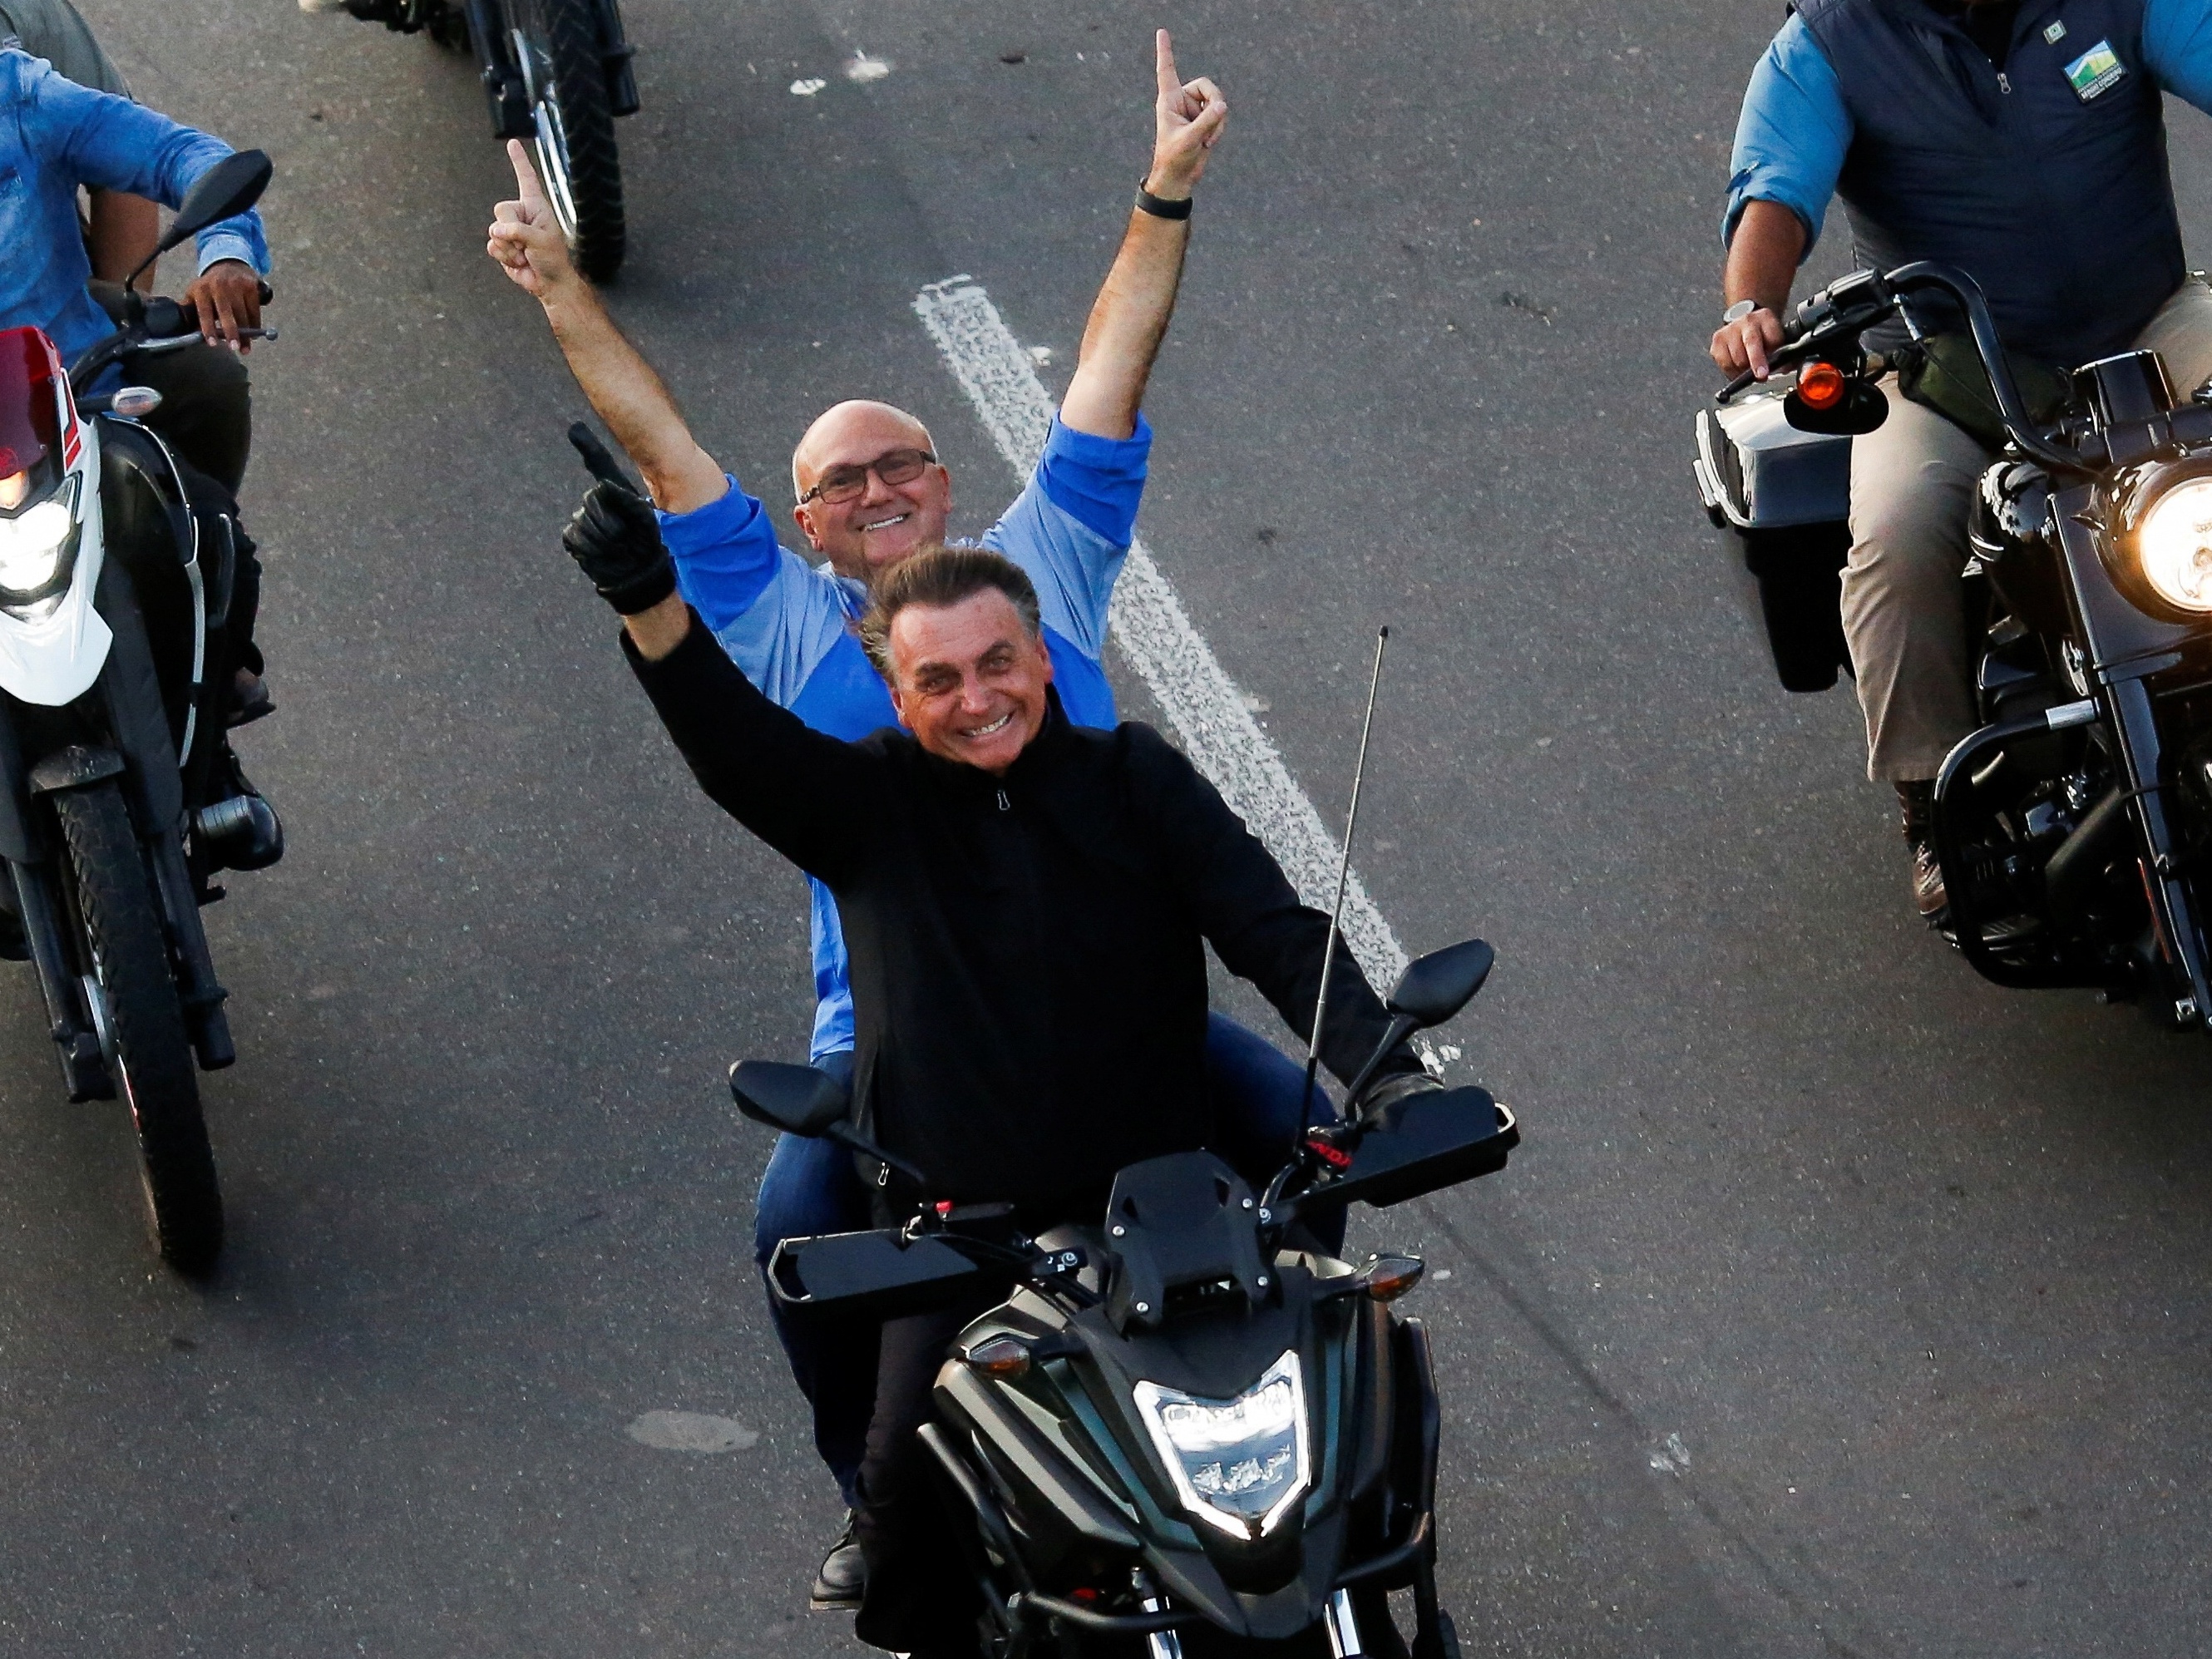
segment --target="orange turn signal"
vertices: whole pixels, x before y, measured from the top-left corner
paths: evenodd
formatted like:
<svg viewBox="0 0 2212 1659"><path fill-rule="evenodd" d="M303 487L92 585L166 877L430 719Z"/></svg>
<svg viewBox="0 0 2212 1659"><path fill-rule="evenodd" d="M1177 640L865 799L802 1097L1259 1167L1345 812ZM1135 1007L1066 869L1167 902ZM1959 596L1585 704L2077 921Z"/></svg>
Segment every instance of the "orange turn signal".
<svg viewBox="0 0 2212 1659"><path fill-rule="evenodd" d="M1378 1302L1392 1302L1413 1289L1425 1273L1425 1262L1418 1257L1391 1255L1376 1257L1364 1272L1365 1292Z"/></svg>
<svg viewBox="0 0 2212 1659"><path fill-rule="evenodd" d="M1029 1346L1013 1338L1003 1335L988 1339L964 1351L961 1358L972 1369L985 1375L1004 1380L1013 1380L1025 1375L1030 1365L1032 1356Z"/></svg>
<svg viewBox="0 0 2212 1659"><path fill-rule="evenodd" d="M1847 389L1847 380L1842 371L1834 365L1825 362L1816 361L1807 365L1800 373L1796 386L1797 395L1808 407L1818 410L1832 410L1843 401Z"/></svg>

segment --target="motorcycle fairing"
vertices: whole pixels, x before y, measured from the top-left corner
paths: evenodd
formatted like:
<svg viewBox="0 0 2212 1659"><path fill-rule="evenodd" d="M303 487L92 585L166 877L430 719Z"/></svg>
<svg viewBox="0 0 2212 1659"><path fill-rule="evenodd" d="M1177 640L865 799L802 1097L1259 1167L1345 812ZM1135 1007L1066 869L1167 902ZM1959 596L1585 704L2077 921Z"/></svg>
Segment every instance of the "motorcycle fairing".
<svg viewBox="0 0 2212 1659"><path fill-rule="evenodd" d="M55 398L54 434L59 437L62 491L73 491L78 544L70 583L50 613L33 618L0 608L0 689L26 702L57 708L75 701L96 683L112 639L93 600L102 559L102 522L100 496L100 445L88 437L78 418L64 372L50 341L35 329L9 331L34 337L29 344L43 348L49 372L8 386L8 394L22 398Z"/></svg>
<svg viewBox="0 0 2212 1659"><path fill-rule="evenodd" d="M1221 1630L1255 1640L1284 1639L1313 1627L1344 1574L1401 1541L1396 1534L1414 1523L1394 1493L1414 1494L1425 1483L1404 1465L1423 1455L1398 1426L1408 1418L1388 1312L1365 1297L1329 1296L1326 1281L1352 1271L1342 1263L1285 1251L1273 1264L1281 1295L1269 1305L1196 1313L1158 1329L1118 1334L1103 1308L1071 1314L1025 1291L963 1332L963 1347L1008 1334L1050 1355L1018 1382L981 1377L956 1358L940 1372L936 1397L940 1413L1021 1542L1026 1564L1050 1577L1122 1577L1139 1562L1176 1607ZM1130 1398L1135 1380L1156 1381L1194 1395L1226 1398L1249 1386L1286 1346L1300 1355L1315 1474L1294 1523L1262 1540L1238 1540L1188 1516Z"/></svg>

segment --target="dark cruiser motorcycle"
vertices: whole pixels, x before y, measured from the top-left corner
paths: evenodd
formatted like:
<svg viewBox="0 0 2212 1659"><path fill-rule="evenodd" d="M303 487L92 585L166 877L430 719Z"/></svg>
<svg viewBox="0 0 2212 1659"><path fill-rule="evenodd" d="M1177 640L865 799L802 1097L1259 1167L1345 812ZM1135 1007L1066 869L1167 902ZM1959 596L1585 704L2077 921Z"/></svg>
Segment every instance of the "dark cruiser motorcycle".
<svg viewBox="0 0 2212 1659"><path fill-rule="evenodd" d="M609 281L623 264L626 236L623 186L613 121L637 112L640 101L617 0L312 0L309 9L340 9L404 33L425 32L448 51L469 52L477 63L487 96L495 138L523 140L534 149L537 169L579 270L595 282Z"/></svg>
<svg viewBox="0 0 2212 1659"><path fill-rule="evenodd" d="M1425 1331L1390 1308L1422 1275L1418 1258L1384 1254L1357 1267L1321 1252L1297 1223L1357 1201L1382 1207L1501 1170L1520 1138L1513 1114L1479 1087L1418 1093L1303 1139L1261 1196L1208 1152L1176 1152L1121 1169L1100 1223L1021 1235L1006 1205L928 1206L902 1229L786 1240L769 1265L773 1293L796 1316L829 1310L892 1318L1006 1291L1006 1300L963 1329L934 1387L939 1420L920 1431L963 1527L981 1592L984 1649L996 1659L1190 1659L1243 1654L1282 1659L1407 1659L1386 1595L1412 1589L1414 1659L1457 1659L1458 1640L1437 1595L1435 1493L1440 1415ZM806 1066L744 1061L731 1074L739 1110L773 1128L828 1138L904 1170L849 1126L843 1086ZM1480 989L1494 958L1476 939L1413 962L1391 994L1389 1032L1347 1097L1405 1036L1452 1018Z"/></svg>
<svg viewBox="0 0 2212 1659"><path fill-rule="evenodd" d="M246 789L224 740L224 714L235 665L226 625L242 541L225 493L177 463L161 438L137 419L158 407L158 394L141 386L92 392L117 366L199 341L197 321L173 301L127 292L123 325L64 371L52 341L34 327L0 331L0 842L7 890L0 897L0 954L33 963L70 1101L125 1099L133 1116L150 1228L162 1257L188 1274L209 1269L222 1243L222 1207L194 1071L230 1066L236 1057L198 908L223 894L209 878L216 870L259 868L282 856L282 833L266 803ZM157 253L252 205L270 177L267 156L246 151L210 167L188 194Z"/></svg>
<svg viewBox="0 0 2212 1659"><path fill-rule="evenodd" d="M2203 913L2212 878L2212 385L2178 398L2157 353L2126 352L2075 369L2054 419L2032 420L1978 288L1963 271L1920 262L1889 272L1856 271L1801 304L1772 362L1796 375L1788 390L1739 379L1698 418L1697 475L1709 514L1741 534L1784 684L1807 691L1833 684L1843 658L1836 579L1847 546L1849 438L1878 427L1887 409L1861 335L1896 314L1922 339L1916 299L1963 318L2002 420L2008 445L1981 479L1969 533L1967 617L1981 727L1953 749L1936 783L1933 832L1949 897L1947 933L1978 972L2007 987L2093 987L2179 1029L2202 1027L2212 1008Z"/></svg>

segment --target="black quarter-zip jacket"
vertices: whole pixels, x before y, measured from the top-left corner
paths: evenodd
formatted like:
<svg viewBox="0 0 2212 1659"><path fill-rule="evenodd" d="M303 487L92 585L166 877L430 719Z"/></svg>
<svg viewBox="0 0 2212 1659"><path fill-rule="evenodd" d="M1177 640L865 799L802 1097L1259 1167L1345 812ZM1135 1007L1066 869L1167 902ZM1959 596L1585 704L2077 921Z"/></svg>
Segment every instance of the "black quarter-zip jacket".
<svg viewBox="0 0 2212 1659"><path fill-rule="evenodd" d="M1104 1198L1115 1170L1133 1160L1205 1145L1213 1125L1202 1060L1208 997L1204 945L1265 994L1301 1037L1310 1030L1328 921L1299 900L1273 859L1188 760L1143 724L1097 732L1070 726L1054 697L1046 724L1002 778L928 754L905 732L888 728L850 744L815 732L751 686L695 616L686 640L657 664L623 641L632 666L705 793L756 835L831 888L844 925L856 1009L856 1110L865 1130L928 1174L930 1198L1015 1201L1032 1213L1073 1213ZM1322 1059L1340 1079L1357 1071L1382 1037L1388 1016L1347 951L1339 946ZM1419 1062L1401 1048L1385 1069L1413 1070Z"/></svg>

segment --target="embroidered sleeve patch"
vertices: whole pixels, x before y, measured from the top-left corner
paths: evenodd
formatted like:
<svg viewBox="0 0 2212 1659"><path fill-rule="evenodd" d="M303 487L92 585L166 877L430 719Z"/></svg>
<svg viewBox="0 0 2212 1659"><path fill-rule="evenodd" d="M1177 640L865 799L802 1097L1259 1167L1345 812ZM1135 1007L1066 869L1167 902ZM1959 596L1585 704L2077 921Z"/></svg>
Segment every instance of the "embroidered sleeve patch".
<svg viewBox="0 0 2212 1659"><path fill-rule="evenodd" d="M2064 72L2078 97L2085 102L2096 98L2123 78L2126 71L2107 40L2100 41L2065 67Z"/></svg>

